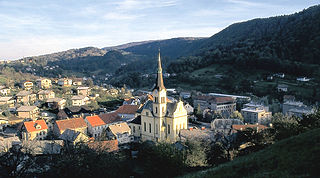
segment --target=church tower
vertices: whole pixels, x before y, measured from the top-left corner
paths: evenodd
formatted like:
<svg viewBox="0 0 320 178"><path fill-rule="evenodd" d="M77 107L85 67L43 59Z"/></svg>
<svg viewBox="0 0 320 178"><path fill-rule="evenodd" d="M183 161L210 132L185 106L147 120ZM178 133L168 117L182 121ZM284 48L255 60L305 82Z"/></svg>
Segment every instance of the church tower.
<svg viewBox="0 0 320 178"><path fill-rule="evenodd" d="M161 59L160 54L160 50L159 48L158 61L158 68L157 73L156 84L152 91L153 99L153 113L155 117L161 118L165 116L167 108L167 92L165 87L164 86L162 72Z"/></svg>

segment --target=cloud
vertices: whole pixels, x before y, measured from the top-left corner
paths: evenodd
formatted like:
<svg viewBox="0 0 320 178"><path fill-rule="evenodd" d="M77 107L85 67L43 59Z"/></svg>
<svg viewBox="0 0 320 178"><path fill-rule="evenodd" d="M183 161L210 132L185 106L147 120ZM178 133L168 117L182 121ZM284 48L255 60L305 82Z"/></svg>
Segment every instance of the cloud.
<svg viewBox="0 0 320 178"><path fill-rule="evenodd" d="M177 5L178 0L156 0L158 1L152 0L123 0L125 1L117 2L114 4L116 5L118 10L137 10L153 8L157 8L173 6Z"/></svg>
<svg viewBox="0 0 320 178"><path fill-rule="evenodd" d="M106 14L102 17L105 19L112 20L131 20L136 19L145 15L125 14L127 13L115 12L110 12Z"/></svg>

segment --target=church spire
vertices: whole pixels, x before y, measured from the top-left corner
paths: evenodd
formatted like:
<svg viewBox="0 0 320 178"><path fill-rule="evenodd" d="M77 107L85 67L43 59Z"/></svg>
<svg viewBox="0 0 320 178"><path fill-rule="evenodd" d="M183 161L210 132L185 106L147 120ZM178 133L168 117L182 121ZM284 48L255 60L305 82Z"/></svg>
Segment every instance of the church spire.
<svg viewBox="0 0 320 178"><path fill-rule="evenodd" d="M161 62L160 52L160 48L159 47L158 60L158 64L157 77L156 84L154 88L154 89L158 89L159 91L163 89L165 89L163 81L162 71Z"/></svg>

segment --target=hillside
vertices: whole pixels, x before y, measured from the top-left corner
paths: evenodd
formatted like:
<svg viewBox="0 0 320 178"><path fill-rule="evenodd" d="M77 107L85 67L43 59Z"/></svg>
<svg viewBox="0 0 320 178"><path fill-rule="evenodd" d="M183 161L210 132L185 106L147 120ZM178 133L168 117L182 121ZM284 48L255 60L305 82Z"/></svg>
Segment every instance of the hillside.
<svg viewBox="0 0 320 178"><path fill-rule="evenodd" d="M246 156L240 157L228 163L223 164L215 168L211 168L200 172L189 174L184 176L185 178L206 177L317 177L320 175L318 169L320 165L319 161L320 157L320 129L316 129L281 141L261 151Z"/></svg>

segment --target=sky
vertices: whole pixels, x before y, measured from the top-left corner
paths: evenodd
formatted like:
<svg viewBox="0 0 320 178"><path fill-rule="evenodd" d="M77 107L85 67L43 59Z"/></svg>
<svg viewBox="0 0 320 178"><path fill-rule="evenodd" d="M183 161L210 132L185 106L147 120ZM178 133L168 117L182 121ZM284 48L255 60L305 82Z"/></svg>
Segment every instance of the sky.
<svg viewBox="0 0 320 178"><path fill-rule="evenodd" d="M8 60L17 59L25 57L51 53L76 48L80 48L90 46L102 48L132 42L150 40L165 39L177 37L209 37L220 31L233 23L258 18L289 14L297 12L314 5L320 4L320 0L0 0L0 60Z"/></svg>

